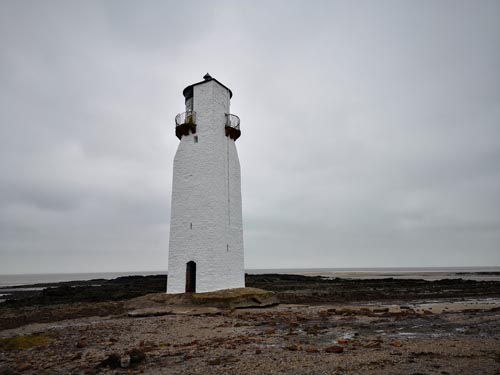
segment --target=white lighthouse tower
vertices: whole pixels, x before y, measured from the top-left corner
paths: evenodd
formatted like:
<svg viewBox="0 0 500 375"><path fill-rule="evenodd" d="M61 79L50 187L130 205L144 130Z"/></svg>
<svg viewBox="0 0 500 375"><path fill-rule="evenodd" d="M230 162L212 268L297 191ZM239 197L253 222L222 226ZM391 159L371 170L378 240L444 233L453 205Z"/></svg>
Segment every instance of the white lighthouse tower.
<svg viewBox="0 0 500 375"><path fill-rule="evenodd" d="M240 166L235 143L241 134L238 117L230 113L231 90L207 73L203 81L190 85L183 90L187 111L176 116L176 135L180 141L174 160L168 269L167 293L206 292L224 289L245 287Z"/></svg>

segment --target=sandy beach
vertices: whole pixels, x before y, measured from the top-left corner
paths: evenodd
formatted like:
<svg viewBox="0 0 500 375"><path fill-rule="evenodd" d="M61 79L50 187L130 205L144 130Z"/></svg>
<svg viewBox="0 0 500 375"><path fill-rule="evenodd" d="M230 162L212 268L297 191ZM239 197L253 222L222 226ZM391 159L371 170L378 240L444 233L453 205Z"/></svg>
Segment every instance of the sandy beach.
<svg viewBox="0 0 500 375"><path fill-rule="evenodd" d="M163 297L163 292L124 300L91 303L86 302L5 308L0 309L0 320L3 328L0 332L0 374L128 374L132 373L159 374L498 374L500 370L500 297L497 284L474 283L475 289L483 285L490 296L468 297L418 298L331 302L287 303L261 308L244 308L238 309L184 305L172 305L166 310L161 306L156 310L158 314L130 316L145 301ZM46 316L46 321L36 322L35 316ZM6 328L11 314L11 328ZM23 316L32 318L21 322Z"/></svg>

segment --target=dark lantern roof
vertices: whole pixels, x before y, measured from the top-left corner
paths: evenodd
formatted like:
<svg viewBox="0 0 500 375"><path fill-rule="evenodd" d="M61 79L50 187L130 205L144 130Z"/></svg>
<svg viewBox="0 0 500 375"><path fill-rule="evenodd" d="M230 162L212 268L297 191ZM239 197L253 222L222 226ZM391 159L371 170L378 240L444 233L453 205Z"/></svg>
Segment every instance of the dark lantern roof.
<svg viewBox="0 0 500 375"><path fill-rule="evenodd" d="M232 98L232 91L226 86L216 79L212 77L207 73L203 78L204 78L204 80L193 84L188 86L183 90L183 94L186 99L192 98L193 94L193 90L194 86L205 83L211 81L215 81L225 88L229 91L230 98Z"/></svg>

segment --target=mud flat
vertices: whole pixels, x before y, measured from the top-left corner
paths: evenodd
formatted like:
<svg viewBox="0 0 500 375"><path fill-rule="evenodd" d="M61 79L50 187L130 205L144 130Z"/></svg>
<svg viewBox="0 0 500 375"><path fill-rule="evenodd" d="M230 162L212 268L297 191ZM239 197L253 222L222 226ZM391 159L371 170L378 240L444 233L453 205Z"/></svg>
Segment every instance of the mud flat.
<svg viewBox="0 0 500 375"><path fill-rule="evenodd" d="M136 287L131 298L94 294L95 301L73 299L69 302L60 303L60 296L52 300L42 293L4 304L0 309L0 374L123 374L127 373L170 374L500 374L500 283L457 280L448 283L417 280L330 280L317 277L307 278L290 275L259 275L247 277L247 285L274 291L282 304L258 308L237 308L197 305L185 300L167 301L160 290L146 290L140 297ZM139 308L153 309L151 314L129 314ZM71 288L98 288L95 283Z"/></svg>

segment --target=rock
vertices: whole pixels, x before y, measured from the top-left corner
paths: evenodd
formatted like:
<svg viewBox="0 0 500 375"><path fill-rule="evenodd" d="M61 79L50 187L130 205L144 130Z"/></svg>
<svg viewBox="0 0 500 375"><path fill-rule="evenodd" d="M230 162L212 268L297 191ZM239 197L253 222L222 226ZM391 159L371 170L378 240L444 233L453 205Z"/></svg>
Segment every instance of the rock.
<svg viewBox="0 0 500 375"><path fill-rule="evenodd" d="M370 315L372 314L372 310L366 307L363 307L359 309L358 314L361 315Z"/></svg>
<svg viewBox="0 0 500 375"><path fill-rule="evenodd" d="M255 354L261 354L262 352L263 351L259 348L258 347L255 351Z"/></svg>
<svg viewBox="0 0 500 375"><path fill-rule="evenodd" d="M98 370L94 368L88 367L83 369L83 374L86 375L96 375L98 374Z"/></svg>
<svg viewBox="0 0 500 375"><path fill-rule="evenodd" d="M297 320L301 322L306 322L310 320L310 318L306 316L301 315L297 315Z"/></svg>
<svg viewBox="0 0 500 375"><path fill-rule="evenodd" d="M326 353L341 353L343 352L343 348L342 346L332 345L334 346L327 347L325 350Z"/></svg>
<svg viewBox="0 0 500 375"><path fill-rule="evenodd" d="M373 341L371 342L367 343L369 344L364 345L364 348L379 348L381 347L381 343L377 341Z"/></svg>
<svg viewBox="0 0 500 375"><path fill-rule="evenodd" d="M4 366L0 367L0 375L14 375L17 373L9 367L2 367Z"/></svg>
<svg viewBox="0 0 500 375"><path fill-rule="evenodd" d="M336 310L335 314L337 315L348 316L355 315L356 313L355 311L349 308L343 308L339 310Z"/></svg>
<svg viewBox="0 0 500 375"><path fill-rule="evenodd" d="M17 370L23 372L21 371L26 371L32 369L32 365L28 363L24 363L17 366Z"/></svg>
<svg viewBox="0 0 500 375"><path fill-rule="evenodd" d="M402 342L399 340L394 340L389 344L392 346L396 347L400 347L402 346Z"/></svg>
<svg viewBox="0 0 500 375"><path fill-rule="evenodd" d="M319 327L317 326L311 326L306 328L306 333L309 335L317 335L320 331Z"/></svg>
<svg viewBox="0 0 500 375"><path fill-rule="evenodd" d="M341 338L340 338L336 341L340 344L347 344L348 340Z"/></svg>
<svg viewBox="0 0 500 375"><path fill-rule="evenodd" d="M82 358L82 353L80 352L76 353L71 359L72 360L78 360Z"/></svg>
<svg viewBox="0 0 500 375"><path fill-rule="evenodd" d="M169 307L148 307L150 308L136 309L138 310L129 311L128 314L129 317L135 317L133 318L142 317L146 317L159 316L168 315L173 313L173 309Z"/></svg>
<svg viewBox="0 0 500 375"><path fill-rule="evenodd" d="M128 300L124 304L125 310L132 310L166 306L173 305L184 305L190 303L190 299L189 295L185 294L168 294L164 293L152 293Z"/></svg>
<svg viewBox="0 0 500 375"><path fill-rule="evenodd" d="M305 352L310 353L318 353L321 351L316 347L307 347L305 350Z"/></svg>
<svg viewBox="0 0 500 375"><path fill-rule="evenodd" d="M87 343L85 339L81 339L77 342L76 347L79 348L83 348L87 346Z"/></svg>
<svg viewBox="0 0 500 375"><path fill-rule="evenodd" d="M290 351L300 351L302 349L301 346L300 346L296 344L292 344L287 346L284 348Z"/></svg>
<svg viewBox="0 0 500 375"><path fill-rule="evenodd" d="M135 348L130 350L129 350L127 354L130 356L130 365L132 366L137 364L145 360L146 356L144 352L140 349Z"/></svg>
<svg viewBox="0 0 500 375"><path fill-rule="evenodd" d="M206 362L210 365L220 365L222 362L221 358L219 357L211 359L210 359Z"/></svg>
<svg viewBox="0 0 500 375"><path fill-rule="evenodd" d="M273 328L269 328L271 329L266 329L264 332L264 334L269 335L277 333L275 332L277 331Z"/></svg>
<svg viewBox="0 0 500 375"><path fill-rule="evenodd" d="M373 311L375 313L385 313L389 312L389 308L374 308Z"/></svg>
<svg viewBox="0 0 500 375"><path fill-rule="evenodd" d="M207 306L201 306L197 307L193 306L188 306L186 307L175 307L172 312L173 314L178 315L201 316L222 315L223 311L220 308Z"/></svg>
<svg viewBox="0 0 500 375"><path fill-rule="evenodd" d="M219 307L230 308L264 307L280 304L274 292L256 288L235 288L212 292L202 293L196 293L192 294L191 299L192 303L195 304L210 305Z"/></svg>
<svg viewBox="0 0 500 375"><path fill-rule="evenodd" d="M194 351L190 351L190 352L184 354L183 359L185 361L189 360L193 358L195 358Z"/></svg>
<svg viewBox="0 0 500 375"><path fill-rule="evenodd" d="M18 373L11 368L9 367L0 366L0 375L14 375Z"/></svg>
<svg viewBox="0 0 500 375"><path fill-rule="evenodd" d="M97 366L102 367L110 367L111 369L115 369L120 367L121 363L121 357L116 353L111 353L111 354Z"/></svg>
<svg viewBox="0 0 500 375"><path fill-rule="evenodd" d="M120 358L120 365L122 368L126 368L130 367L131 362L131 358L130 355L125 355Z"/></svg>

